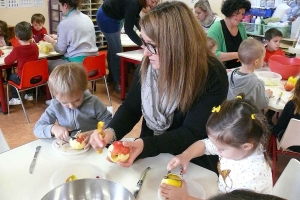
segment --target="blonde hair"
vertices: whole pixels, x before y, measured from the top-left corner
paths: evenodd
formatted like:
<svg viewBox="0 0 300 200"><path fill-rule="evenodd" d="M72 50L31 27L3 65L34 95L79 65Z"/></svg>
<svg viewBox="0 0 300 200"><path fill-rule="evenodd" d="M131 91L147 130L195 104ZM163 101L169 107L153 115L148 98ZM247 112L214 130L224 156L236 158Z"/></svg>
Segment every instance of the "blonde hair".
<svg viewBox="0 0 300 200"><path fill-rule="evenodd" d="M217 47L217 42L212 38L211 37L207 37L207 46L209 50L212 50L216 45Z"/></svg>
<svg viewBox="0 0 300 200"><path fill-rule="evenodd" d="M199 1L195 3L194 8L199 8L203 11L207 13L208 15L213 16L217 14L213 12L210 6L210 4L208 0L199 0Z"/></svg>
<svg viewBox="0 0 300 200"><path fill-rule="evenodd" d="M204 86L206 82L208 73L208 55L213 55L206 46L207 38L205 33L190 9L186 4L178 1L166 2L158 5L146 14L140 21L141 28L145 33L156 45L160 64L158 80L158 90L160 97L165 91L168 104L175 101L175 100L179 102L179 110L183 112L187 111L198 96L204 92ZM141 78L142 84L145 79L145 75L149 64L149 57L144 57L141 66Z"/></svg>
<svg viewBox="0 0 300 200"><path fill-rule="evenodd" d="M87 88L88 81L85 69L82 65L78 63L74 63L70 62L71 63L62 64L57 66L50 74L48 83L51 93L55 96L59 95L60 96L64 96L73 97L79 93L77 92L84 92Z"/></svg>
<svg viewBox="0 0 300 200"><path fill-rule="evenodd" d="M261 42L255 39L249 38L248 38L241 43L238 50L238 57L242 64L250 64L254 62L256 60L260 58L265 55L264 54L265 48Z"/></svg>

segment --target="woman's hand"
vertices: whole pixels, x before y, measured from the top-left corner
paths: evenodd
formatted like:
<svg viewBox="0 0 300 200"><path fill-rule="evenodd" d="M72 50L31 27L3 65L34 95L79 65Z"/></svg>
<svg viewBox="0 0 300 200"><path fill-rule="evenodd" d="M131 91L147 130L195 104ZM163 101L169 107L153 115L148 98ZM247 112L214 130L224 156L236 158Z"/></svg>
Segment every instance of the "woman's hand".
<svg viewBox="0 0 300 200"><path fill-rule="evenodd" d="M166 199L175 200L185 200L189 199L189 196L187 192L186 185L185 181L183 179L182 181L182 186L180 187L176 187L165 184L164 183L160 185L159 190L159 194Z"/></svg>
<svg viewBox="0 0 300 200"><path fill-rule="evenodd" d="M190 160L183 155L184 154L180 154L178 155L173 157L169 162L167 166L167 170L169 171L179 166L183 167L182 168L182 169L181 173L184 174L186 173L186 170Z"/></svg>
<svg viewBox="0 0 300 200"><path fill-rule="evenodd" d="M56 41L50 36L45 34L44 36L44 40L47 42L51 43L53 45Z"/></svg>
<svg viewBox="0 0 300 200"><path fill-rule="evenodd" d="M140 154L142 151L144 147L144 143L142 139L138 139L134 141L123 141L123 145L130 148L131 150L130 155L127 161L122 163L123 162L118 163L120 166L125 167L130 167L134 161Z"/></svg>
<svg viewBox="0 0 300 200"><path fill-rule="evenodd" d="M114 135L113 131L109 130L110 129L106 129L102 131L102 134L99 134L98 130L95 130L90 136L89 143L94 149L98 151L98 150L102 150L105 146L113 140Z"/></svg>
<svg viewBox="0 0 300 200"><path fill-rule="evenodd" d="M69 137L69 132L67 128L65 127L64 127L57 125L53 125L51 129L51 135L52 135L56 138L62 140L67 141Z"/></svg>
<svg viewBox="0 0 300 200"><path fill-rule="evenodd" d="M57 35L55 34L50 34L49 36L55 40L57 39Z"/></svg>

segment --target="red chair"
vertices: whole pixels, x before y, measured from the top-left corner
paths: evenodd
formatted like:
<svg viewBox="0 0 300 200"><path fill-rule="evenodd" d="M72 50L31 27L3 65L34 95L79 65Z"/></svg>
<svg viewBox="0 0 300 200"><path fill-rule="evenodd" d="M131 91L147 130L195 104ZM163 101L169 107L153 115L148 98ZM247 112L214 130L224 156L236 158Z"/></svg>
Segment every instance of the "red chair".
<svg viewBox="0 0 300 200"><path fill-rule="evenodd" d="M276 169L277 155L280 154L286 154L291 155L300 156L300 153L289 150L288 148L292 146L300 146L300 120L299 120L292 118L289 123L280 142L279 143L277 139L272 133L270 140L268 149L269 153L269 155L272 155L272 159L273 163L272 170L273 184L275 184L276 180Z"/></svg>
<svg viewBox="0 0 300 200"><path fill-rule="evenodd" d="M24 64L22 74L21 81L19 85L9 80L7 86L7 95L8 113L9 115L9 86L10 86L14 87L17 91L20 101L21 99L21 104L26 118L28 123L30 123L29 119L24 106L22 99L20 95L20 92L35 88L36 88L36 102L37 104L38 88L40 86L47 85L48 77L49 77L48 72L48 63L46 58L40 60L27 62Z"/></svg>
<svg viewBox="0 0 300 200"><path fill-rule="evenodd" d="M96 56L90 56L86 57L83 61L83 65L85 68L87 73L88 79L92 84L92 92L93 94L96 88L96 80L101 79L103 78L105 83L107 93L110 105L111 108L112 106L112 104L110 96L106 79L106 66L105 64L106 58L105 54L100 54Z"/></svg>

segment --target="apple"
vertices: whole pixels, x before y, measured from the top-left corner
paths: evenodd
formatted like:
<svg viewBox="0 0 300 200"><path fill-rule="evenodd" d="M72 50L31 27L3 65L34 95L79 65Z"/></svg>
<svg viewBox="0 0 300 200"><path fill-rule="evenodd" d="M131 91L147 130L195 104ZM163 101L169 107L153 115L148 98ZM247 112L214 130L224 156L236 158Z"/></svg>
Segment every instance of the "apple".
<svg viewBox="0 0 300 200"><path fill-rule="evenodd" d="M181 187L182 183L182 179L180 178L181 177L175 174L169 174L167 175L162 179L161 184L164 183L168 185L174 186L177 187Z"/></svg>
<svg viewBox="0 0 300 200"><path fill-rule="evenodd" d="M130 148L123 145L123 141L115 141L109 146L108 151L108 158L113 162L126 162L130 155Z"/></svg>
<svg viewBox="0 0 300 200"><path fill-rule="evenodd" d="M290 82L294 84L295 85L298 79L297 77L290 76L287 81L288 82Z"/></svg>
<svg viewBox="0 0 300 200"><path fill-rule="evenodd" d="M75 175L72 175L68 177L65 182L67 182L65 183L71 182L78 179L77 178Z"/></svg>
<svg viewBox="0 0 300 200"><path fill-rule="evenodd" d="M4 54L2 50L0 48L0 57Z"/></svg>
<svg viewBox="0 0 300 200"><path fill-rule="evenodd" d="M46 46L45 45L42 49L43 52L45 53L49 53L50 49Z"/></svg>
<svg viewBox="0 0 300 200"><path fill-rule="evenodd" d="M286 91L290 91L294 89L294 84L293 83L288 81L284 86L284 87Z"/></svg>
<svg viewBox="0 0 300 200"><path fill-rule="evenodd" d="M72 137L69 141L70 147L73 149L79 150L83 149L86 145L85 141L83 140L85 140L85 136L83 134L79 134L76 139L72 139Z"/></svg>

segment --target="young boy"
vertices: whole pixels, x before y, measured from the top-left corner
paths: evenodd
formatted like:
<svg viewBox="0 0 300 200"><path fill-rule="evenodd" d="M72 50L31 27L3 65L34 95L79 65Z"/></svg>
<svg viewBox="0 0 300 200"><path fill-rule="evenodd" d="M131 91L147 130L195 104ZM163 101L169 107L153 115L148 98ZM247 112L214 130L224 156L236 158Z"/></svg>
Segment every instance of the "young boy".
<svg viewBox="0 0 300 200"><path fill-rule="evenodd" d="M227 98L229 100L234 99L240 93L245 93L245 99L249 99L253 101L257 107L261 110L265 108L269 104L269 99L272 95L272 91L268 89L266 91L265 89L263 81L259 79L254 73L254 70L259 68L263 66L264 59L265 53L265 49L262 43L254 39L245 39L240 45L238 52L238 56L240 61L242 65L240 69L236 69L228 73L229 87Z"/></svg>
<svg viewBox="0 0 300 200"><path fill-rule="evenodd" d="M42 40L44 40L44 34L47 34L47 30L43 26L45 22L45 17L41 14L37 13L37 14L32 15L31 20L32 28L33 38L37 44L39 42Z"/></svg>
<svg viewBox="0 0 300 200"><path fill-rule="evenodd" d="M12 65L16 60L17 62L17 74L15 73L11 74L9 78L9 79L18 84L20 84L20 81L22 77L22 74L23 66L26 62L38 60L39 52L37 45L33 43L32 42L32 32L30 23L24 21L19 23L15 26L15 36L16 38L20 44L20 46L16 47L13 48L11 52L4 60L5 65ZM12 98L9 102L9 105L17 105L21 104L21 101L15 88L11 86ZM33 100L33 97L32 90L27 90L24 98L28 100Z"/></svg>
<svg viewBox="0 0 300 200"><path fill-rule="evenodd" d="M69 135L68 131L76 129L79 129L84 132L96 129L98 121L103 121L108 125L113 115L108 111L106 106L99 100L99 98L91 94L87 88L88 81L86 73L82 65L78 63L70 63L59 65L54 69L50 75L48 83L50 91L55 98L51 100L50 104L35 125L34 130L35 136L39 138L51 138L53 137L64 140L68 139Z"/></svg>
<svg viewBox="0 0 300 200"><path fill-rule="evenodd" d="M280 48L280 43L282 39L283 35L282 35L281 31L275 28L271 28L265 32L266 53L264 58L264 62L268 63L270 56L275 55L280 55L285 56L285 54Z"/></svg>

